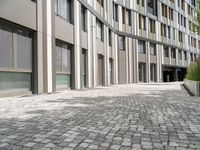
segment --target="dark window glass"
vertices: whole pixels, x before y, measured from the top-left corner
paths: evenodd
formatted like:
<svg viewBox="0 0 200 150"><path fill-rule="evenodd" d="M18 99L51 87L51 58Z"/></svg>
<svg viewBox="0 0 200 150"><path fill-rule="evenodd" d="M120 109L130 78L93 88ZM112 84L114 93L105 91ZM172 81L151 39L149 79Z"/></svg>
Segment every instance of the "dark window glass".
<svg viewBox="0 0 200 150"><path fill-rule="evenodd" d="M81 8L81 24L82 30L86 32L86 9L83 5Z"/></svg>
<svg viewBox="0 0 200 150"><path fill-rule="evenodd" d="M2 25L0 25L0 67L13 68L14 64L13 66L13 49L12 44L13 46L12 41L12 29L10 27Z"/></svg>
<svg viewBox="0 0 200 150"><path fill-rule="evenodd" d="M169 57L169 48L165 46L164 47L164 57Z"/></svg>
<svg viewBox="0 0 200 150"><path fill-rule="evenodd" d="M146 52L145 41L143 41L139 40L138 43L138 53L143 54L147 53Z"/></svg>
<svg viewBox="0 0 200 150"><path fill-rule="evenodd" d="M17 38L17 68L26 69L31 70L32 68L32 38L29 32L27 31L21 30L17 29L19 30L16 30Z"/></svg>
<svg viewBox="0 0 200 150"><path fill-rule="evenodd" d="M118 49L121 50L125 50L125 37L121 36L118 36Z"/></svg>

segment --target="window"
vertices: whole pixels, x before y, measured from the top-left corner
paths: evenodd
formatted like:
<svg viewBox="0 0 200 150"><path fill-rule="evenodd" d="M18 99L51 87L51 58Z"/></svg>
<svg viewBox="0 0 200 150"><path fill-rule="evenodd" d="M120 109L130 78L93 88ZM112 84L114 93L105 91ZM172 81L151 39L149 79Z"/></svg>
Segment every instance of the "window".
<svg viewBox="0 0 200 150"><path fill-rule="evenodd" d="M151 63L150 66L150 76L151 82L156 82L156 76L157 78L156 74L157 70L156 72L156 64Z"/></svg>
<svg viewBox="0 0 200 150"><path fill-rule="evenodd" d="M143 30L146 30L146 17L142 15L139 15L139 28Z"/></svg>
<svg viewBox="0 0 200 150"><path fill-rule="evenodd" d="M152 14L153 15L157 16L157 0L148 0L147 3L148 8L148 12Z"/></svg>
<svg viewBox="0 0 200 150"><path fill-rule="evenodd" d="M125 16L125 13L126 11L124 7L122 7L122 23L125 24L126 22L125 18L126 20Z"/></svg>
<svg viewBox="0 0 200 150"><path fill-rule="evenodd" d="M190 61L193 62L194 61L193 56L192 52L191 54L190 52Z"/></svg>
<svg viewBox="0 0 200 150"><path fill-rule="evenodd" d="M112 46L112 32L110 28L109 31L109 46Z"/></svg>
<svg viewBox="0 0 200 150"><path fill-rule="evenodd" d="M81 9L81 24L82 30L86 32L86 9L82 4Z"/></svg>
<svg viewBox="0 0 200 150"><path fill-rule="evenodd" d="M56 43L56 72L58 73L60 72L70 74L71 72L71 48L72 50L71 45L68 44L64 42L62 42L57 40Z"/></svg>
<svg viewBox="0 0 200 150"><path fill-rule="evenodd" d="M145 0L141 0L143 8L145 5Z"/></svg>
<svg viewBox="0 0 200 150"><path fill-rule="evenodd" d="M187 61L187 53L188 52L184 51L184 60Z"/></svg>
<svg viewBox="0 0 200 150"><path fill-rule="evenodd" d="M161 36L167 37L167 28L166 30L167 26L166 25L161 23Z"/></svg>
<svg viewBox="0 0 200 150"><path fill-rule="evenodd" d="M125 50L125 37L121 36L118 36L118 49L121 50Z"/></svg>
<svg viewBox="0 0 200 150"><path fill-rule="evenodd" d="M2 21L0 24L0 84L0 90L6 90L13 89L19 91L20 88L24 91L31 91L31 87L32 80L31 76L32 70L32 47L33 49L32 42L32 32L24 28L18 26L12 25L6 22Z"/></svg>
<svg viewBox="0 0 200 150"><path fill-rule="evenodd" d="M70 87L71 85L71 53L72 47L71 45L61 41L57 40L56 41L56 85L58 86L62 86L62 88Z"/></svg>
<svg viewBox="0 0 200 150"><path fill-rule="evenodd" d="M0 24L0 68L7 68L15 70L22 70L31 71L32 69L32 36L30 31L20 28L14 27L7 25Z"/></svg>
<svg viewBox="0 0 200 150"><path fill-rule="evenodd" d="M156 55L156 44L154 43L150 43L150 55Z"/></svg>
<svg viewBox="0 0 200 150"><path fill-rule="evenodd" d="M138 65L139 79L140 82L146 82L146 63L139 63Z"/></svg>
<svg viewBox="0 0 200 150"><path fill-rule="evenodd" d="M185 0L181 0L181 6L182 10L185 10Z"/></svg>
<svg viewBox="0 0 200 150"><path fill-rule="evenodd" d="M114 6L113 11L114 11L113 14L113 18L117 23L118 21L118 5L114 3L113 4L113 8Z"/></svg>
<svg viewBox="0 0 200 150"><path fill-rule="evenodd" d="M154 20L150 18L149 19L149 30L151 33L155 33L155 20Z"/></svg>
<svg viewBox="0 0 200 150"><path fill-rule="evenodd" d="M146 46L145 41L138 40L138 53L141 54L146 54Z"/></svg>
<svg viewBox="0 0 200 150"><path fill-rule="evenodd" d="M183 34L180 30L179 33L179 42L181 42L182 44L183 40Z"/></svg>
<svg viewBox="0 0 200 150"><path fill-rule="evenodd" d="M10 68L14 67L13 56L13 49L12 45L13 47L12 34L12 28L6 25L1 25L0 23L0 67Z"/></svg>
<svg viewBox="0 0 200 150"><path fill-rule="evenodd" d="M103 8L104 5L103 0L97 0L97 1Z"/></svg>
<svg viewBox="0 0 200 150"><path fill-rule="evenodd" d="M166 5L162 3L162 16L166 18L167 18L167 6Z"/></svg>
<svg viewBox="0 0 200 150"><path fill-rule="evenodd" d="M126 17L127 25L131 26L131 10L126 10Z"/></svg>
<svg viewBox="0 0 200 150"><path fill-rule="evenodd" d="M102 42L104 37L103 34L103 26L102 22L97 19L96 22L96 36L98 40L99 38Z"/></svg>
<svg viewBox="0 0 200 150"><path fill-rule="evenodd" d="M165 46L163 47L164 51L164 57L169 57L169 48Z"/></svg>
<svg viewBox="0 0 200 150"><path fill-rule="evenodd" d="M169 19L173 21L173 9L169 7Z"/></svg>
<svg viewBox="0 0 200 150"><path fill-rule="evenodd" d="M171 48L171 58L175 59L176 57L176 49L175 48Z"/></svg>
<svg viewBox="0 0 200 150"><path fill-rule="evenodd" d="M173 30L173 40L175 40L176 31L174 27Z"/></svg>
<svg viewBox="0 0 200 150"><path fill-rule="evenodd" d="M27 31L22 30L20 29L16 29L16 31L15 31L17 35L17 68L24 69L26 69L31 70L32 66L32 38L29 32Z"/></svg>
<svg viewBox="0 0 200 150"><path fill-rule="evenodd" d="M169 25L168 28L168 38L171 38L171 29Z"/></svg>
<svg viewBox="0 0 200 150"><path fill-rule="evenodd" d="M68 21L68 22L72 22L72 0L58 0L56 1L57 3L57 14Z"/></svg>
<svg viewBox="0 0 200 150"><path fill-rule="evenodd" d="M178 57L181 61L182 57L182 50L179 50L178 53Z"/></svg>

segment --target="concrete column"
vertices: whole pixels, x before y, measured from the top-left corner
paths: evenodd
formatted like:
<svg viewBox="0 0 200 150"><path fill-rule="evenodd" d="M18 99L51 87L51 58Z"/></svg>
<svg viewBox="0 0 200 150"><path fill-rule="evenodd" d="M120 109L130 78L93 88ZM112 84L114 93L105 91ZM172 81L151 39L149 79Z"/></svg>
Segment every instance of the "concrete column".
<svg viewBox="0 0 200 150"><path fill-rule="evenodd" d="M132 64L133 62L133 79L134 83L137 83L137 69L138 65L137 67L138 63L138 60L137 49L136 45L137 41L136 39L133 39L132 47L133 47L132 51L133 55L132 54L133 59Z"/></svg>
<svg viewBox="0 0 200 150"><path fill-rule="evenodd" d="M126 84L130 83L129 82L129 57L128 59L129 53L129 38L127 37L125 37L125 45L126 57L125 55L126 59L125 57L126 61L126 74L125 72L126 76Z"/></svg>
<svg viewBox="0 0 200 150"><path fill-rule="evenodd" d="M146 81L149 82L150 82L150 49L149 51L150 47L150 43L148 42L146 42L146 58L147 56L146 65Z"/></svg>
<svg viewBox="0 0 200 150"><path fill-rule="evenodd" d="M118 19L119 27L119 31L122 31L122 6L119 5L118 8Z"/></svg>
<svg viewBox="0 0 200 150"><path fill-rule="evenodd" d="M169 63L171 66L171 47L169 47Z"/></svg>
<svg viewBox="0 0 200 150"><path fill-rule="evenodd" d="M108 85L108 84L109 78L108 80L109 76L109 70L108 72L109 68L109 50L108 35L108 28L104 25L103 29L104 27L104 77L105 81L104 79L104 85Z"/></svg>
<svg viewBox="0 0 200 150"><path fill-rule="evenodd" d="M55 32L54 24L55 20L55 14L53 10L54 10L55 5L55 0L39 0L37 4L37 64L37 69L36 73L37 77L37 88L36 93L44 93L42 92L49 93L54 92L56 87L56 83L55 78L56 80L55 63L55 40L54 36Z"/></svg>
<svg viewBox="0 0 200 150"><path fill-rule="evenodd" d="M159 46L160 45L156 44L156 58L157 66L156 64L157 76L157 82L161 82L161 75L160 72L161 74L162 65L160 60L162 60L160 58L162 57L159 50Z"/></svg>
<svg viewBox="0 0 200 150"><path fill-rule="evenodd" d="M179 49L174 50L176 51L176 64L178 67L179 63L178 50Z"/></svg>
<svg viewBox="0 0 200 150"><path fill-rule="evenodd" d="M119 79L118 78L118 40L117 42L118 37L115 33L114 35L114 51L115 59L114 64L114 68L115 72L114 70L115 74L114 72L115 76L115 84L118 84Z"/></svg>
<svg viewBox="0 0 200 150"><path fill-rule="evenodd" d="M87 72L88 70L88 88L91 88L92 86L92 40L91 42L92 38L92 33L93 35L92 30L92 25L91 21L92 21L91 13L88 9L87 11L87 28L88 36L87 34L88 38L87 36L88 40L88 57L87 62L88 68Z"/></svg>
<svg viewBox="0 0 200 150"><path fill-rule="evenodd" d="M74 0L74 28L74 64L75 68L74 66L75 71L74 69L75 79L75 89L80 89L81 87L80 70L80 53L81 49L80 42L80 16L79 18L81 8L80 4L78 0Z"/></svg>
<svg viewBox="0 0 200 150"><path fill-rule="evenodd" d="M157 57L159 58L157 58L159 61L159 67L158 65L159 72L159 76L160 78L159 79L161 83L163 80L163 75L162 68L163 66L162 65L164 64L164 60L163 47L162 45L158 45L158 49L157 53L158 51L158 56Z"/></svg>
<svg viewBox="0 0 200 150"><path fill-rule="evenodd" d="M135 68L136 72L136 81L138 84L139 80L139 72L138 65L139 61L138 56L139 55L138 52L138 40L135 40L135 58L136 70Z"/></svg>
<svg viewBox="0 0 200 150"><path fill-rule="evenodd" d="M97 85L97 61L98 57L97 59L96 46L96 18L93 14L92 16L92 42L91 40L92 44L93 58L92 64L93 62L93 86L96 87Z"/></svg>
<svg viewBox="0 0 200 150"><path fill-rule="evenodd" d="M133 83L133 68L134 70L133 62L134 64L133 59L134 61L133 56L133 42L132 38L129 38L129 50L128 48L129 53L128 57L129 61L128 59L129 67L128 65L129 73L129 83Z"/></svg>

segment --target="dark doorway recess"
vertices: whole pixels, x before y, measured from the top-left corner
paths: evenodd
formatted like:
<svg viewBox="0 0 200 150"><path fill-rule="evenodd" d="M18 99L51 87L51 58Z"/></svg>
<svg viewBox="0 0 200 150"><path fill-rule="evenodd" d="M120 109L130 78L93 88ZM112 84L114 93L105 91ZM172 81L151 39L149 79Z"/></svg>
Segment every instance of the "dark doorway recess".
<svg viewBox="0 0 200 150"><path fill-rule="evenodd" d="M163 66L163 82L169 82L182 81L184 80L187 70L186 68L175 67L167 66Z"/></svg>

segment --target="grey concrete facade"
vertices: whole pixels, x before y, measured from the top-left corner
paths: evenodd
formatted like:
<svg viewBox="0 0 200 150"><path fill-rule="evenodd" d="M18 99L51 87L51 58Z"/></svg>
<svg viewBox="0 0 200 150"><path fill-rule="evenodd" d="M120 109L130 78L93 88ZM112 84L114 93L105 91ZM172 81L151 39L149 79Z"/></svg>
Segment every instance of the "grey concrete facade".
<svg viewBox="0 0 200 150"><path fill-rule="evenodd" d="M0 23L4 21L10 24L15 24L24 28L28 28L33 33L32 56L33 60L31 74L32 86L31 91L34 93L51 93L61 89L57 88L58 80L65 84L65 79L69 80L69 85L70 89L92 88L100 85L123 84L142 82L160 82L164 81L163 68L166 67L178 69L185 68L199 56L200 52L200 37L195 33L191 31L189 23L194 21L194 10L195 6L188 1L182 1L179 3L176 1L162 1L158 0L156 4L156 15L149 12L148 0L144 0L144 6L141 0L136 1L130 0L114 0L110 1L106 0L66 0L66 7L71 10L66 15L58 0L39 0L35 1L27 0L22 0L19 2L16 0L2 0L0 3ZM70 52L69 71L62 72L60 70L58 78L57 63L57 40L61 41L65 44L71 47L62 49L70 49ZM18 72L18 70L6 69L0 65L0 72ZM61 55L62 59L61 63L64 63L67 58L64 57L65 51L62 50ZM85 51L85 63L83 66L82 55L82 50ZM168 57L165 57L164 47L168 48ZM172 54L171 49L175 49L175 57L172 58ZM119 43L119 37L122 37L121 46ZM3 88L1 96L6 93ZM140 45L141 41L144 41L144 46ZM156 45L154 50L151 43ZM84 31L82 21L84 17ZM84 67L84 76L81 75ZM64 70L66 66L62 66L62 71ZM143 46L145 52L141 51ZM83 17L83 10L86 10ZM154 22L150 25L151 19ZM99 61L99 56L103 59ZM142 62L144 66L140 68ZM9 89L5 89L9 94Z"/></svg>

